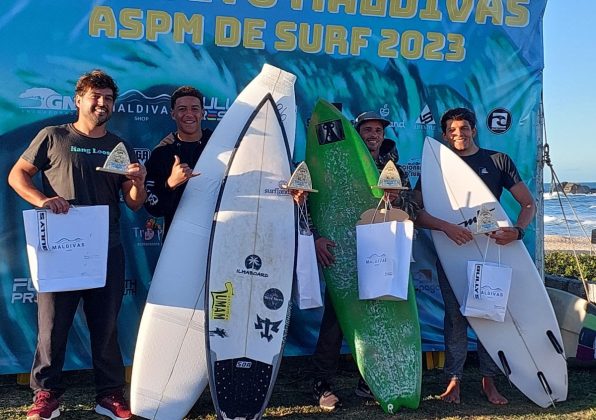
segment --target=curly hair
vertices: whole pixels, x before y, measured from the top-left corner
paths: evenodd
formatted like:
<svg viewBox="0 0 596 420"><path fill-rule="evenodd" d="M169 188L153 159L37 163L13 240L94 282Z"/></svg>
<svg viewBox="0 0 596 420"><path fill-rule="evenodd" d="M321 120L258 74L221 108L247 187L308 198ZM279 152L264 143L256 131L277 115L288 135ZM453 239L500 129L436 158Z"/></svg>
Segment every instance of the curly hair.
<svg viewBox="0 0 596 420"><path fill-rule="evenodd" d="M75 95L82 96L90 89L103 89L107 88L112 89L114 102L118 95L118 88L111 76L99 69L95 69L82 75L78 80L75 89Z"/></svg>

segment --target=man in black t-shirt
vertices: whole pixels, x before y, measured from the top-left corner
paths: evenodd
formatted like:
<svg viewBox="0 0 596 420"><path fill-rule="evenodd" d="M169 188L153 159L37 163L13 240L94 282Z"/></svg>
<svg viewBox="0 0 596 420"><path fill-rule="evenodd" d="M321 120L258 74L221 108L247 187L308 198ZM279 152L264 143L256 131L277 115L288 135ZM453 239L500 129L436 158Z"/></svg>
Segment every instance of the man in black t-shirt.
<svg viewBox="0 0 596 420"><path fill-rule="evenodd" d="M176 131L167 135L154 149L149 160L146 162L147 174L146 184L148 195L145 205L146 210L154 216L164 217L165 221L164 236L168 231L188 180L201 174L192 171L212 133L211 130L201 128L201 123L204 115L203 104L203 95L195 88L188 86L183 86L175 90L171 97L171 107L172 117L176 123Z"/></svg>
<svg viewBox="0 0 596 420"><path fill-rule="evenodd" d="M59 401L65 389L62 380L62 371L65 360L68 334L81 298L90 335L96 394L96 412L113 419L129 419L131 414L124 396L125 374L117 332L117 319L124 291L124 254L119 235L120 193L128 207L134 211L141 208L146 198L144 183L146 172L144 167L137 162L130 146L126 145L132 160L126 175L98 172L94 168L103 165L109 152L122 140L106 130L106 124L112 113L118 90L112 78L101 70L95 70L80 77L76 86L75 102L79 115L75 123L43 128L12 168L8 180L12 188L24 199L36 207L48 209L54 213L67 213L70 205L109 205L109 236L106 283L104 287L84 290L37 293L38 319L38 340L30 378L30 385L35 394L34 403L27 413L27 420L52 419L60 415ZM42 176L42 191L35 186L32 179L40 171Z"/></svg>
<svg viewBox="0 0 596 420"><path fill-rule="evenodd" d="M461 157L480 177L498 200L504 188L508 189L521 207L514 227L501 227L490 235L500 246L523 238L524 230L535 215L535 205L532 195L521 179L513 162L506 154L479 148L474 141L476 134L476 118L473 112L464 108L449 109L441 118L441 126L444 139L455 153ZM445 306L444 332L446 352L445 371L449 378L448 386L440 398L447 402L459 404L460 400L460 382L467 351L467 319L460 313L459 304L440 264L437 260L438 279ZM471 232L467 228L433 217L422 208L415 222L416 226L441 231L457 244L462 245L474 239ZM480 342L478 342L478 354L482 379L482 391L490 403L500 405L508 403L507 399L501 395L495 386L493 378L500 372ZM419 191L420 181L415 189Z"/></svg>

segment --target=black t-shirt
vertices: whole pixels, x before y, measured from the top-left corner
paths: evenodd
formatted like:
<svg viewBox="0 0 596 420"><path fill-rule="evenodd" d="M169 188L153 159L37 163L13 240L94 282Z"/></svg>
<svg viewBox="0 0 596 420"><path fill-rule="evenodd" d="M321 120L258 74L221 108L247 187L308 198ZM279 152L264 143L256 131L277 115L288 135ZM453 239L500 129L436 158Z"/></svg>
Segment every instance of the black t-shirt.
<svg viewBox="0 0 596 420"><path fill-rule="evenodd" d="M146 164L147 171L146 184L148 197L145 203L145 207L148 212L154 216L163 216L165 220L164 237L167 232L173 219L176 210L183 193L186 187L187 181L173 190L167 187L166 183L171 173L175 154L180 158L181 163L186 163L190 168L194 168L213 131L203 128L201 140L197 142L186 142L182 141L175 135L173 144L162 145L156 146Z"/></svg>
<svg viewBox="0 0 596 420"><path fill-rule="evenodd" d="M478 152L469 156L460 156L476 173L483 181L491 191L498 201L504 188L508 190L522 180L514 163L508 155L500 152L480 148Z"/></svg>
<svg viewBox="0 0 596 420"><path fill-rule="evenodd" d="M132 162L137 161L134 151L119 137L109 132L101 138L88 137L77 131L72 124L50 126L42 129L33 140L21 157L28 162L32 164L41 172L43 193L49 197L60 196L73 205L109 205L110 247L119 243L120 191L123 182L128 179L122 175L96 171L96 167L103 166L108 155L118 143L124 142Z"/></svg>
<svg viewBox="0 0 596 420"><path fill-rule="evenodd" d="M490 190L497 200L500 200L501 195L504 188L508 190L516 184L522 181L515 165L508 155L500 152L480 148L477 153L469 156L460 156L460 157L482 180ZM416 185L415 190L421 191L421 176Z"/></svg>

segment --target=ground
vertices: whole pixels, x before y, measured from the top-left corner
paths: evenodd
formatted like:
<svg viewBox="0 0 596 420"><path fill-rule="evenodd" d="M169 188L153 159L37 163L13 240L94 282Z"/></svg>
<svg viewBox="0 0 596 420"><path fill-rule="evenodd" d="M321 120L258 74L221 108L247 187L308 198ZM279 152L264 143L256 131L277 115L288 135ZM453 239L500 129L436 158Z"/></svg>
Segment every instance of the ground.
<svg viewBox="0 0 596 420"><path fill-rule="evenodd" d="M510 405L499 407L491 405L479 394L480 382L475 354L471 352L465 371L462 387L462 403L458 405L446 404L436 397L444 390L445 380L441 370L425 370L422 383L422 400L418 410L404 410L393 416L385 415L378 405L371 401L367 402L353 395L357 379L354 365L349 356L342 357L339 371L335 381L335 388L343 403L342 408L333 413L325 413L314 404L311 394L311 365L309 357L287 357L283 359L279 376L266 414L266 418L303 419L380 419L384 418L431 419L476 419L480 420L495 419L562 419L566 420L587 419L596 420L596 368L583 368L569 367L569 396L567 401L558 404L555 408L543 409L535 405L516 389L510 386L504 376L498 379L498 387L510 401ZM68 389L64 397L64 410L60 418L66 420L84 419L97 420L105 418L93 413L93 384L91 371L66 372L65 379ZM25 386L16 385L16 375L0 376L0 420L23 419L31 399L30 390ZM188 420L215 419L209 393L207 389L188 415Z"/></svg>

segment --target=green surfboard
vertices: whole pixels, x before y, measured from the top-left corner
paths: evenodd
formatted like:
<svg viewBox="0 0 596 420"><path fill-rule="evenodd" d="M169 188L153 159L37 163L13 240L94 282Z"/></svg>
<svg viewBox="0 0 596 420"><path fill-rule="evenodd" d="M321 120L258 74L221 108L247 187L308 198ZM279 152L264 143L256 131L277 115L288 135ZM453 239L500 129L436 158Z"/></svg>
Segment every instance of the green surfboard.
<svg viewBox="0 0 596 420"><path fill-rule="evenodd" d="M386 413L395 413L400 407L417 408L420 400L422 365L420 329L414 289L410 278L407 301L369 300L359 300L356 257L356 223L364 211L377 205L379 199L374 197L370 186L377 184L379 172L370 153L351 123L332 104L320 99L316 105L308 127L306 155L306 161L311 173L313 185L319 192L308 197L313 223L321 235L335 241L335 264L323 270L328 290L346 341L349 345L360 372Z"/></svg>

